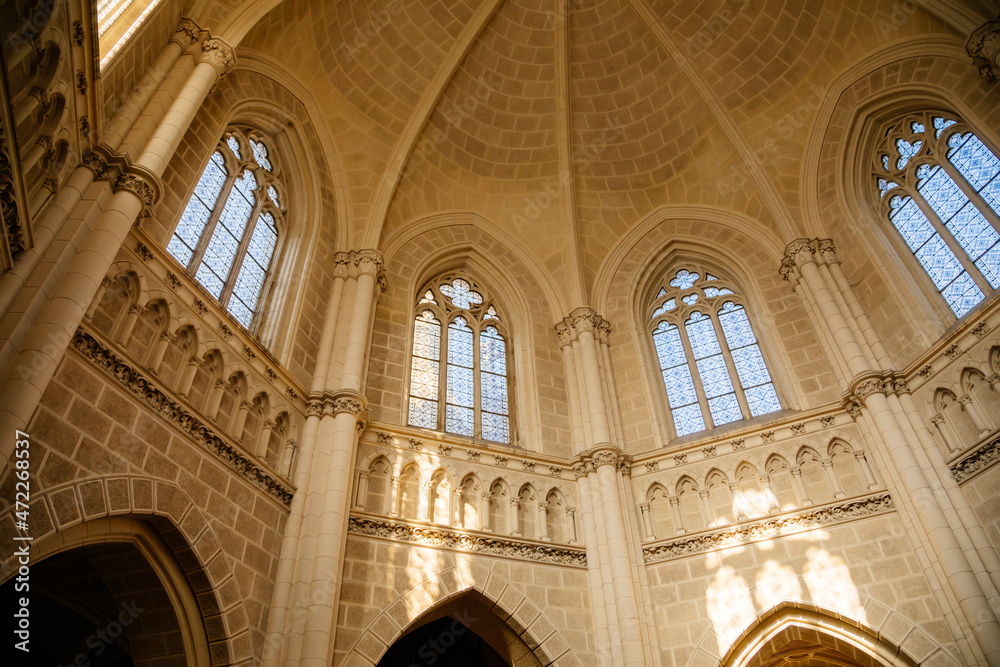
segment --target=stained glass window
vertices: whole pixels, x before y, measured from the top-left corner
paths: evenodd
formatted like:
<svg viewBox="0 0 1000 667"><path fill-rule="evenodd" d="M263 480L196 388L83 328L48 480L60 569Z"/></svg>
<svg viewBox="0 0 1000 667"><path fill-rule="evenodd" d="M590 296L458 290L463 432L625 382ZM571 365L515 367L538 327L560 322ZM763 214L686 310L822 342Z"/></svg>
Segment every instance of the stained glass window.
<svg viewBox="0 0 1000 667"><path fill-rule="evenodd" d="M877 205L892 224L956 317L962 317L1000 286L1000 159L963 122L946 114L922 113L898 123L887 132L886 141L873 163L874 180L877 190Z"/></svg>
<svg viewBox="0 0 1000 667"><path fill-rule="evenodd" d="M408 420L408 424L507 444L511 443L507 339L504 332L505 324L499 311L486 291L464 277L445 276L432 282L419 293L414 329ZM446 335L442 337L442 323L446 323Z"/></svg>
<svg viewBox="0 0 1000 667"><path fill-rule="evenodd" d="M686 266L667 277L650 306L652 338L666 392L674 432L679 437L736 421L780 410L781 405L745 309L735 299L740 297L724 278Z"/></svg>
<svg viewBox="0 0 1000 667"><path fill-rule="evenodd" d="M230 127L205 168L182 214L167 249L235 319L246 328L250 328L266 285L268 273L279 241L281 221L285 210L279 194L280 185L274 164L263 141L243 128Z"/></svg>

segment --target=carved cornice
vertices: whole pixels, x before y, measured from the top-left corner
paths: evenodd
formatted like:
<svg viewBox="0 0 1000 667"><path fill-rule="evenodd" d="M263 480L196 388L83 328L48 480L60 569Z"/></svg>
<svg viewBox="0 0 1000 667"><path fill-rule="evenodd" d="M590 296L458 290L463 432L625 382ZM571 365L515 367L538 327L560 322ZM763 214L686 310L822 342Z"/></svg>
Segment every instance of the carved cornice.
<svg viewBox="0 0 1000 667"><path fill-rule="evenodd" d="M131 192L139 198L143 203L144 207L149 208L154 204L156 197L156 189L145 179L134 174L123 174L115 180L114 187L116 191L125 190Z"/></svg>
<svg viewBox="0 0 1000 667"><path fill-rule="evenodd" d="M198 59L198 63L207 63L213 66L217 71L219 80L226 76L234 67L236 62L236 57L233 48L221 39L215 38L204 40L202 47L202 52Z"/></svg>
<svg viewBox="0 0 1000 667"><path fill-rule="evenodd" d="M991 81L996 81L1000 72L1000 14L997 18L982 25L971 34L966 44L966 50L973 60L973 64L979 67L980 75Z"/></svg>
<svg viewBox="0 0 1000 667"><path fill-rule="evenodd" d="M876 495L802 512L784 517L750 522L703 534L680 538L643 547L644 562L648 564L656 563L680 557L778 537L825 525L833 524L884 513L895 510L893 500L887 492Z"/></svg>
<svg viewBox="0 0 1000 667"><path fill-rule="evenodd" d="M950 470L953 477L959 483L966 481L1000 461L1000 437L994 437L993 439L950 466Z"/></svg>
<svg viewBox="0 0 1000 667"><path fill-rule="evenodd" d="M133 164L127 156L115 154L102 146L96 146L94 150L82 156L81 163L93 171L97 179L109 180L112 184L115 192L122 190L130 191L143 202L144 209L148 212L151 207L158 201L162 190L159 178L152 172L144 168Z"/></svg>
<svg viewBox="0 0 1000 667"><path fill-rule="evenodd" d="M431 546L512 558L580 567L587 567L586 550L559 546L541 545L505 537L479 535L441 527L428 527L376 518L350 516L347 531L357 534Z"/></svg>
<svg viewBox="0 0 1000 667"><path fill-rule="evenodd" d="M346 390L335 392L325 392L321 394L315 394L309 397L307 411L307 416L321 416L326 415L335 416L341 413L349 413L367 422L367 400L365 396L357 392Z"/></svg>
<svg viewBox="0 0 1000 667"><path fill-rule="evenodd" d="M129 392L143 400L146 405L189 436L191 441L200 445L223 462L233 472L240 475L287 507L291 504L293 493L291 489L262 468L236 446L217 434L212 428L180 403L175 401L149 379L133 368L131 364L81 328L77 330L72 342L72 347L93 365L115 380Z"/></svg>

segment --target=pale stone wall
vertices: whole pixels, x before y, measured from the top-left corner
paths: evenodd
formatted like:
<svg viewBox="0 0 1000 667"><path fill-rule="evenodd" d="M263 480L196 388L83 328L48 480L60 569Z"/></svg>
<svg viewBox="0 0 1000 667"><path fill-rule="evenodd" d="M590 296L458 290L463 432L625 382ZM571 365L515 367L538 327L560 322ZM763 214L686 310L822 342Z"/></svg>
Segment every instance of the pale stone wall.
<svg viewBox="0 0 1000 667"><path fill-rule="evenodd" d="M538 647L556 665L596 665L591 611L586 569L527 562L515 559L495 558L352 535L347 538L347 550L341 592L334 665L369 666L377 662L390 644L407 631L412 621L442 602L465 592L482 599L498 618L519 633L531 648Z"/></svg>

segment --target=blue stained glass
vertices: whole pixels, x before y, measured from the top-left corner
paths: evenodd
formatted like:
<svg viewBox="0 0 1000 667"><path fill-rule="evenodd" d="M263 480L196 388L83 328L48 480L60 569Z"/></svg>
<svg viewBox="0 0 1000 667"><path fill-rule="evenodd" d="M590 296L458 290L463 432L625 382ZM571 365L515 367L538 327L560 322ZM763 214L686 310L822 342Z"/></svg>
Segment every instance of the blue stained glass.
<svg viewBox="0 0 1000 667"><path fill-rule="evenodd" d="M685 353L677 326L661 323L653 336L661 369L686 363Z"/></svg>
<svg viewBox="0 0 1000 667"><path fill-rule="evenodd" d="M892 199L891 204L894 209L890 215L890 219L912 251L916 251L935 234L934 228L912 198L904 198L897 196Z"/></svg>
<svg viewBox="0 0 1000 667"><path fill-rule="evenodd" d="M670 281L669 285L682 290L690 288L700 278L699 274L690 272L682 268L675 276L675 278Z"/></svg>
<svg viewBox="0 0 1000 667"><path fill-rule="evenodd" d="M181 263L185 265L189 262L193 254L192 250L181 241L180 241L176 235L172 237L167 247L169 253Z"/></svg>
<svg viewBox="0 0 1000 667"><path fill-rule="evenodd" d="M912 144L902 139L897 139L896 143L896 147L900 156L896 162L896 169L899 170L903 169L910 159L918 153L922 146L922 141L917 141Z"/></svg>
<svg viewBox="0 0 1000 667"><path fill-rule="evenodd" d="M697 396L689 369L686 363L662 371L663 377L668 394L668 400L672 408L696 402Z"/></svg>
<svg viewBox="0 0 1000 667"><path fill-rule="evenodd" d="M708 281L718 280L719 279L715 276L711 274L706 273L705 280Z"/></svg>
<svg viewBox="0 0 1000 667"><path fill-rule="evenodd" d="M651 319L655 319L661 315L667 312L676 308L676 303L675 299L669 299L653 312Z"/></svg>
<svg viewBox="0 0 1000 667"><path fill-rule="evenodd" d="M198 183L195 188L194 193L208 209L213 208L225 184L227 173L224 164L224 159L221 153L216 151L209 160Z"/></svg>
<svg viewBox="0 0 1000 667"><path fill-rule="evenodd" d="M708 400L709 408L712 417L713 423L717 426L737 421L743 418L742 412L735 394L731 393Z"/></svg>
<svg viewBox="0 0 1000 667"><path fill-rule="evenodd" d="M880 192L880 198L885 196L888 191L898 186L898 184L885 179L879 178L877 181Z"/></svg>
<svg viewBox="0 0 1000 667"><path fill-rule="evenodd" d="M171 241L168 245L168 251L183 264L188 265L207 224L211 212L225 183L227 173L224 167L224 161L221 153L216 151L210 159L182 215Z"/></svg>
<svg viewBox="0 0 1000 667"><path fill-rule="evenodd" d="M923 165L917 171L917 175L920 180L918 190L942 221L947 221L968 202L968 198L951 178L946 171L939 166L929 167Z"/></svg>
<svg viewBox="0 0 1000 667"><path fill-rule="evenodd" d="M957 215L950 220L946 226L973 261L977 260L990 249L1000 240L1000 236L972 203L968 202Z"/></svg>
<svg viewBox="0 0 1000 667"><path fill-rule="evenodd" d="M268 148L261 142L251 140L250 142L253 155L256 162L267 171L272 171L272 165L268 158Z"/></svg>
<svg viewBox="0 0 1000 667"><path fill-rule="evenodd" d="M1000 159L989 150L974 134L970 133L963 135L957 133L949 137L948 143L950 147L947 157L969 183L978 191L1000 172Z"/></svg>
<svg viewBox="0 0 1000 667"><path fill-rule="evenodd" d="M446 429L448 432L466 436L473 436L473 431L474 413L472 409L450 404L446 406Z"/></svg>
<svg viewBox="0 0 1000 667"><path fill-rule="evenodd" d="M751 414L754 417L780 410L781 406L774 388L772 384L767 384L749 388L744 391L748 402Z"/></svg>
<svg viewBox="0 0 1000 667"><path fill-rule="evenodd" d="M482 410L492 413L506 415L508 409L507 386L507 381L505 376L485 373L481 375L481 404Z"/></svg>
<svg viewBox="0 0 1000 667"><path fill-rule="evenodd" d="M448 326L448 364L469 368L473 368L473 334L463 318L458 317Z"/></svg>
<svg viewBox="0 0 1000 667"><path fill-rule="evenodd" d="M719 318L728 347L733 350L757 343L744 309L730 301L724 304L720 311Z"/></svg>
<svg viewBox="0 0 1000 667"><path fill-rule="evenodd" d="M721 354L697 360L697 366L706 396L710 398L716 397L733 391L733 387L726 364Z"/></svg>
<svg viewBox="0 0 1000 667"><path fill-rule="evenodd" d="M430 303L435 304L437 303L434 296L433 292L431 290L427 290L422 297L419 303Z"/></svg>
<svg viewBox="0 0 1000 667"><path fill-rule="evenodd" d="M993 289L1000 288L1000 243L992 246L990 250L983 254L981 258L976 261L976 266L980 269Z"/></svg>
<svg viewBox="0 0 1000 667"><path fill-rule="evenodd" d="M245 327L249 327L253 316L253 311L249 308L238 298L234 294L234 298L231 299L227 307L228 312L233 315L235 319L241 323Z"/></svg>
<svg viewBox="0 0 1000 667"><path fill-rule="evenodd" d="M281 208L279 197L277 190L273 185L268 185L267 192L269 197L276 207Z"/></svg>
<svg viewBox="0 0 1000 667"><path fill-rule="evenodd" d="M658 293L655 298L659 299L661 297L667 294L665 289L661 287L660 291Z"/></svg>
<svg viewBox="0 0 1000 667"><path fill-rule="evenodd" d="M234 136L230 136L227 140L227 144L230 149L233 153L237 159L241 159L240 145L238 140Z"/></svg>
<svg viewBox="0 0 1000 667"><path fill-rule="evenodd" d="M215 298L220 298L224 284L204 263L200 265L195 277Z"/></svg>
<svg viewBox="0 0 1000 667"><path fill-rule="evenodd" d="M720 353L721 351L711 320L705 315L696 311L691 316L686 324L689 339L695 359L699 359Z"/></svg>
<svg viewBox="0 0 1000 667"><path fill-rule="evenodd" d="M706 298L712 298L717 296L726 295L730 295L734 293L727 288L723 288L707 287L704 291Z"/></svg>
<svg viewBox="0 0 1000 667"><path fill-rule="evenodd" d="M474 395L473 390L474 386L472 369L457 366L449 365L448 369L447 386L447 402L450 404L459 405L472 408L474 404Z"/></svg>
<svg viewBox="0 0 1000 667"><path fill-rule="evenodd" d="M889 170L889 158L887 155L883 155L881 159L882 164L885 171L888 172Z"/></svg>
<svg viewBox="0 0 1000 667"><path fill-rule="evenodd" d="M979 194L985 201L988 206L998 215L1000 215L1000 176L998 176L980 190Z"/></svg>
<svg viewBox="0 0 1000 667"><path fill-rule="evenodd" d="M706 426L700 409L698 405L694 404L672 410L674 424L678 437L705 430Z"/></svg>
<svg viewBox="0 0 1000 667"><path fill-rule="evenodd" d="M506 375L506 367L505 342L495 327L487 327L485 331L480 334L480 367L483 372Z"/></svg>
<svg viewBox="0 0 1000 667"><path fill-rule="evenodd" d="M499 320L499 318L494 306L490 305L484 314L483 317L484 320L488 319L492 319Z"/></svg>
<svg viewBox="0 0 1000 667"><path fill-rule="evenodd" d="M414 357L411 366L411 386L410 395L431 400L437 400L438 396L438 362L433 360Z"/></svg>
<svg viewBox="0 0 1000 667"><path fill-rule="evenodd" d="M984 294L968 273L962 273L958 278L940 292L959 319L984 299Z"/></svg>
<svg viewBox="0 0 1000 667"><path fill-rule="evenodd" d="M466 281L460 278L456 278L450 285L446 283L440 286L440 290L445 296L449 297L454 305L458 308L467 309L474 304L481 304L483 301L482 295L471 289L471 285Z"/></svg>
<svg viewBox="0 0 1000 667"><path fill-rule="evenodd" d="M928 242L915 253L916 256L938 289L942 289L964 271L960 262L938 233L935 233Z"/></svg>
<svg viewBox="0 0 1000 667"><path fill-rule="evenodd" d="M411 397L409 405L408 416L408 424L419 427L428 428L435 428L437 424L437 413L438 405L436 401L425 400Z"/></svg>
<svg viewBox="0 0 1000 667"><path fill-rule="evenodd" d="M483 413L482 417L483 427L482 437L487 440L503 443L510 443L509 428L509 421L508 417L501 415L487 413Z"/></svg>
<svg viewBox="0 0 1000 667"><path fill-rule="evenodd" d="M954 120L947 120L941 117L934 117L932 121L935 129L935 137L938 138L945 129L955 124L957 122Z"/></svg>
<svg viewBox="0 0 1000 667"><path fill-rule="evenodd" d="M682 298L682 302L686 305L692 305L696 303L698 299L698 294L691 294Z"/></svg>
<svg viewBox="0 0 1000 667"><path fill-rule="evenodd" d="M415 331L413 349L413 355L437 361L440 357L440 324L434 317L433 313L429 310L423 312L415 321Z"/></svg>
<svg viewBox="0 0 1000 667"><path fill-rule="evenodd" d="M733 350L732 355L741 384L744 389L763 384L770 383L771 379L758 345L754 344L746 347Z"/></svg>
<svg viewBox="0 0 1000 667"><path fill-rule="evenodd" d="M918 122L911 122L911 131L915 134L923 133L925 130L925 126Z"/></svg>

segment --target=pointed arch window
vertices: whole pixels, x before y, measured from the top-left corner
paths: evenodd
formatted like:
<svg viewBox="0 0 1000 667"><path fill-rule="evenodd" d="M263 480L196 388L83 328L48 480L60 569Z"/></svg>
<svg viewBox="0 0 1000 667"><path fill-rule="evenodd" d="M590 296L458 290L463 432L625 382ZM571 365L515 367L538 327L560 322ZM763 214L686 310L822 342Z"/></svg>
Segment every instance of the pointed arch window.
<svg viewBox="0 0 1000 667"><path fill-rule="evenodd" d="M167 248L170 253L240 324L249 329L254 325L280 238L286 212L284 186L274 157L269 147L272 142L255 131L244 128L231 127L227 130L205 168L182 214Z"/></svg>
<svg viewBox="0 0 1000 667"><path fill-rule="evenodd" d="M780 410L781 404L742 299L731 283L694 266L688 266L670 274L648 307L650 333L666 391L673 430L678 437L736 421Z"/></svg>
<svg viewBox="0 0 1000 667"><path fill-rule="evenodd" d="M873 162L874 191L879 212L888 219L956 317L961 318L1000 286L1000 158L959 117L946 113L926 112L909 116L888 129Z"/></svg>
<svg viewBox="0 0 1000 667"><path fill-rule="evenodd" d="M510 355L506 325L487 291L467 278L456 275L447 275L433 281L421 291L416 306L411 364L408 424L506 444L511 444L509 359Z"/></svg>

